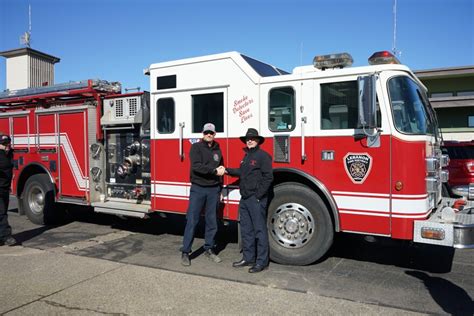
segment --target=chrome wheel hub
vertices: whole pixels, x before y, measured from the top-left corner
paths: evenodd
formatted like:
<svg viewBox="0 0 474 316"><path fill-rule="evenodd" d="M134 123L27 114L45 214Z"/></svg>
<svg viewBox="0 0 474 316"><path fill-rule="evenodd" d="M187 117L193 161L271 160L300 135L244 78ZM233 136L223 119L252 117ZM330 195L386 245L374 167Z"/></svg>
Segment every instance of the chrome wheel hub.
<svg viewBox="0 0 474 316"><path fill-rule="evenodd" d="M271 218L271 235L273 239L285 248L298 248L304 246L312 237L314 233L314 219L312 215L306 207L297 203L287 203L279 206Z"/></svg>
<svg viewBox="0 0 474 316"><path fill-rule="evenodd" d="M40 214L42 213L44 208L45 198L43 190L38 186L34 186L30 191L28 195L27 200L30 210L35 214Z"/></svg>

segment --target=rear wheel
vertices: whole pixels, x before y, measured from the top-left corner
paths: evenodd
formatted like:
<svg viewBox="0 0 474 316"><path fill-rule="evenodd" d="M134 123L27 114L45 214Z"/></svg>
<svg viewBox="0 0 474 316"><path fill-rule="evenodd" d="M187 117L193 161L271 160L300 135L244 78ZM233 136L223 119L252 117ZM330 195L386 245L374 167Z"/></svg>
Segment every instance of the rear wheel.
<svg viewBox="0 0 474 316"><path fill-rule="evenodd" d="M324 256L332 244L334 235L334 231L332 221L326 206L318 194L307 187L297 183L287 183L276 186L274 190L275 195L269 206L267 223L269 232L270 258L277 263L296 265L306 265L314 262Z"/></svg>
<svg viewBox="0 0 474 316"><path fill-rule="evenodd" d="M47 175L43 174L38 174L30 177L27 181L22 196L22 208L30 221L36 224L41 225L53 223L55 219L54 216L54 188Z"/></svg>

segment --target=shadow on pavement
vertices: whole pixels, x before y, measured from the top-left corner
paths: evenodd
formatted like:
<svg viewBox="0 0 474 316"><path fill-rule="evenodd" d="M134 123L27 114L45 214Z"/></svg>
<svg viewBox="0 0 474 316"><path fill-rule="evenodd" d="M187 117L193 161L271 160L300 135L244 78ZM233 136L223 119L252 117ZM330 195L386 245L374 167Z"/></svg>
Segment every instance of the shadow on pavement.
<svg viewBox="0 0 474 316"><path fill-rule="evenodd" d="M18 242L22 244L36 237L41 235L45 232L56 227L51 226L42 226L29 230L23 231L19 233L14 234L13 236Z"/></svg>
<svg viewBox="0 0 474 316"><path fill-rule="evenodd" d="M341 233L336 235L335 241L327 257L335 257L361 261L367 261L385 265L391 265L399 267L436 273L446 273L451 271L455 248L413 243L408 241L398 240L382 237L371 238L372 242L367 241L363 235L347 234Z"/></svg>
<svg viewBox="0 0 474 316"><path fill-rule="evenodd" d="M438 277L433 277L424 272L416 271L406 271L405 273L408 275L418 279L423 282L425 286L434 300L443 310L445 312L452 315L474 315L474 302L465 290L453 283L445 279Z"/></svg>
<svg viewBox="0 0 474 316"><path fill-rule="evenodd" d="M41 235L45 232L49 230L53 229L57 226L36 226L35 228L26 230L22 230L21 232L12 234L14 235L12 236L17 240L18 244L22 244ZM17 202L12 202L14 203L10 203L8 212L9 212L8 216L22 216L18 214Z"/></svg>
<svg viewBox="0 0 474 316"><path fill-rule="evenodd" d="M152 256L161 257L156 263L163 259L162 255L174 253L178 256L186 223L185 216L177 214L168 214L164 217L153 213L149 219L142 219L126 217L120 217L111 215L94 213L92 209L86 210L83 208L72 208L68 213L69 223L79 222L98 225L108 229L125 231L138 234L133 234L125 238L105 243L88 249L84 249L79 252L83 255L90 256L115 261L122 261L126 258ZM237 243L237 224L218 222L218 232L216 236L216 252L219 253L225 249L229 243ZM202 218L196 230L195 239L193 247L192 259L202 255L204 251L201 246L199 239L204 239L204 218ZM164 236L164 238L155 238L158 236Z"/></svg>

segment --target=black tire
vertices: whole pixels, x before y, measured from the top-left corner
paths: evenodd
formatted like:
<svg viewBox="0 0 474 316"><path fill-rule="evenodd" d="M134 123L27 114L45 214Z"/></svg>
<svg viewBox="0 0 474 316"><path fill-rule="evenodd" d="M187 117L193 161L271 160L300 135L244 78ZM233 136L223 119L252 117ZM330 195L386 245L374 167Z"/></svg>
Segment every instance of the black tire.
<svg viewBox="0 0 474 316"><path fill-rule="evenodd" d="M22 194L22 208L29 220L35 224L42 225L55 223L55 216L54 187L47 175L43 174L38 174L30 177L25 184L25 188Z"/></svg>
<svg viewBox="0 0 474 316"><path fill-rule="evenodd" d="M285 183L279 185L274 188L274 197L269 205L267 225L269 234L270 258L277 263L293 265L305 265L313 263L325 255L331 246L334 238L334 231L333 224L328 209L318 194L313 191L306 186L296 183Z"/></svg>

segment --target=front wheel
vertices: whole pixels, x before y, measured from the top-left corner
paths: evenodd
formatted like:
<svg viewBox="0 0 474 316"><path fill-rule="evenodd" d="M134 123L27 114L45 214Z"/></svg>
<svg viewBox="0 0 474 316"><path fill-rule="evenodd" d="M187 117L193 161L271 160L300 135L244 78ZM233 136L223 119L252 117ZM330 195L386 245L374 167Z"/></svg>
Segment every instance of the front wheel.
<svg viewBox="0 0 474 316"><path fill-rule="evenodd" d="M26 182L21 201L22 203L22 208L30 221L38 225L42 225L54 222L54 188L47 175L43 174L38 174L30 177Z"/></svg>
<svg viewBox="0 0 474 316"><path fill-rule="evenodd" d="M277 263L295 265L305 265L310 264L316 261L326 254L333 242L334 232L332 221L330 215L326 206L318 194L313 191L306 186L296 183L286 183L278 185L274 189L275 195L269 206L267 223L269 234L270 258Z"/></svg>

